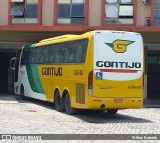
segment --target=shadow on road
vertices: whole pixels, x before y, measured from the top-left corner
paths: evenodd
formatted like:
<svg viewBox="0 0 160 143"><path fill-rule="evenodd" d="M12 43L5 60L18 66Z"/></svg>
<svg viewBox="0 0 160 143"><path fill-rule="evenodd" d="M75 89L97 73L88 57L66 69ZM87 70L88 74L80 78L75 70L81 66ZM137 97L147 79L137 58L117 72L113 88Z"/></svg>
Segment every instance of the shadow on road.
<svg viewBox="0 0 160 143"><path fill-rule="evenodd" d="M77 118L81 120L83 121L81 122L96 123L152 123L152 121L146 119L135 117L134 116L134 110L133 112L133 116L129 115L125 115L121 113L118 113L114 115L110 115L108 114L104 111L85 110L78 110L77 114L75 115L70 115ZM35 104L39 106L45 107L46 108L55 110L53 103L50 103L34 99L28 98L28 100L27 101L23 101L21 97L19 96L14 97L16 98L19 103L30 103ZM66 114L65 112L62 114Z"/></svg>
<svg viewBox="0 0 160 143"><path fill-rule="evenodd" d="M152 121L146 119L140 118L135 117L130 115L125 115L121 113L118 113L114 115L110 115L105 112L97 111L89 111L87 110L83 111L83 110L77 115L73 115L76 117L85 121L89 123L151 123ZM84 113L81 113L82 112ZM134 116L134 113L133 114Z"/></svg>

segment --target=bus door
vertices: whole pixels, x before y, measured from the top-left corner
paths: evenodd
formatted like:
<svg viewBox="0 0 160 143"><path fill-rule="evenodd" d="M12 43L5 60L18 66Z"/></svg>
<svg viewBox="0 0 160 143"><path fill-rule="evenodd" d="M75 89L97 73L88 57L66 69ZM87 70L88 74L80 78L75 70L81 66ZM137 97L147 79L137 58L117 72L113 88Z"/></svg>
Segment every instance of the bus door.
<svg viewBox="0 0 160 143"><path fill-rule="evenodd" d="M148 55L147 60L148 63L147 68L147 99L160 99L160 51L148 51Z"/></svg>
<svg viewBox="0 0 160 143"><path fill-rule="evenodd" d="M10 66L13 70L14 68L14 93L19 94L20 90L19 83L19 67L20 63L19 65L21 53L21 49L19 49L16 54L16 57L12 58L10 64Z"/></svg>

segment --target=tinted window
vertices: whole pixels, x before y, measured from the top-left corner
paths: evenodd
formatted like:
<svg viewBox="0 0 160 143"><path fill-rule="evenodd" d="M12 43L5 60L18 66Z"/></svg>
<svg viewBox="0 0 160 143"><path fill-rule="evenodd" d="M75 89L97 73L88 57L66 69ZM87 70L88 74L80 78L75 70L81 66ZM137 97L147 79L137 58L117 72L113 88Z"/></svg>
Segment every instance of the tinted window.
<svg viewBox="0 0 160 143"><path fill-rule="evenodd" d="M58 17L70 17L70 5L58 5Z"/></svg>
<svg viewBox="0 0 160 143"><path fill-rule="evenodd" d="M71 17L84 17L84 5L72 5L72 8Z"/></svg>
<svg viewBox="0 0 160 143"><path fill-rule="evenodd" d="M21 64L21 65L25 65L28 64L28 60L29 50L30 49L24 48L22 53Z"/></svg>
<svg viewBox="0 0 160 143"><path fill-rule="evenodd" d="M27 64L25 63L34 64L54 64L71 63L84 63L85 61L86 54L88 43L88 39L84 39L82 40L73 41L57 44L47 45L45 46L37 47L30 49L25 49L22 58L23 56L22 64ZM24 61L26 60L27 62ZM30 51L27 51L28 50Z"/></svg>
<svg viewBox="0 0 160 143"><path fill-rule="evenodd" d="M11 1L11 11L10 15L12 16L12 23L38 23L38 6L39 6L38 4L39 0L23 0L23 2Z"/></svg>
<svg viewBox="0 0 160 143"><path fill-rule="evenodd" d="M32 4L28 4L27 6L26 4L26 10L25 8L26 12L25 10L26 14L25 12L27 18L36 18L38 15L38 5L36 4L30 5Z"/></svg>
<svg viewBox="0 0 160 143"><path fill-rule="evenodd" d="M45 51L44 47L37 47L36 49L35 47L35 52L36 50L35 54L36 60L35 58L35 63L39 64L43 64L45 59Z"/></svg>
<svg viewBox="0 0 160 143"><path fill-rule="evenodd" d="M24 15L24 7L22 6L16 6L12 8L11 11L11 15L15 17L20 17Z"/></svg>
<svg viewBox="0 0 160 143"><path fill-rule="evenodd" d="M71 23L76 24L83 24L84 22L84 18L71 18Z"/></svg>
<svg viewBox="0 0 160 143"><path fill-rule="evenodd" d="M46 51L45 49L45 63L54 63L55 61L55 53L54 55L55 51L54 53L55 48L53 47L56 45L49 45L45 47Z"/></svg>
<svg viewBox="0 0 160 143"><path fill-rule="evenodd" d="M58 1L58 7L57 5L58 9L57 12L58 14L57 19L57 23L64 24L83 24L84 22L84 14L85 8L84 4L85 6L85 1L81 0L71 0L73 1L69 0L68 1L66 0L67 1L61 0ZM76 18L77 19L72 19L72 18Z"/></svg>

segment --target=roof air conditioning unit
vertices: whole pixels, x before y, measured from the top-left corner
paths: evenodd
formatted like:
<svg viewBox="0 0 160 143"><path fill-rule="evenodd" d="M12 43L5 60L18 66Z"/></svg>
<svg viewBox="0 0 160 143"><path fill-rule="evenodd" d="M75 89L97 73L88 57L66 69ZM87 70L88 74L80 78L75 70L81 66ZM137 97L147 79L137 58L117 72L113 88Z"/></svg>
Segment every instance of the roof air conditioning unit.
<svg viewBox="0 0 160 143"><path fill-rule="evenodd" d="M146 4L150 4L151 2L151 0L143 0L143 3Z"/></svg>

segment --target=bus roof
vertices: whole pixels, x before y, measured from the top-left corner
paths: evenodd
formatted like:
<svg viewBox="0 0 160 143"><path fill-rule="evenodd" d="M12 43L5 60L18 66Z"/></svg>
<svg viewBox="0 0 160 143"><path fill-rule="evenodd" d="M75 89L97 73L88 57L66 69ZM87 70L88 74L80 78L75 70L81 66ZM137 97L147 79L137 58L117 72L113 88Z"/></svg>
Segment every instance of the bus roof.
<svg viewBox="0 0 160 143"><path fill-rule="evenodd" d="M95 31L91 31L89 32L96 33L104 33L102 32L111 33L116 33L129 34L135 34L139 35L139 33L127 31L123 31L109 30L97 30Z"/></svg>
<svg viewBox="0 0 160 143"><path fill-rule="evenodd" d="M76 35L72 34L68 34L60 36L55 37L42 40L37 43L36 43L33 45L39 46L47 44L57 43L56 42L58 43L64 41L62 42L75 39L76 41L76 39L85 37L85 38L89 36L94 35L96 33L104 33L102 32L112 33L119 34L117 33L128 34L126 33L130 34L134 34L139 35L139 33L124 31L104 30L93 30L95 31L90 31L83 34L78 35L74 34Z"/></svg>
<svg viewBox="0 0 160 143"><path fill-rule="evenodd" d="M56 40L58 39L69 38L77 36L77 35L70 34L66 34L66 35L59 36L51 38L46 39L39 41L39 43L43 43L44 42Z"/></svg>

